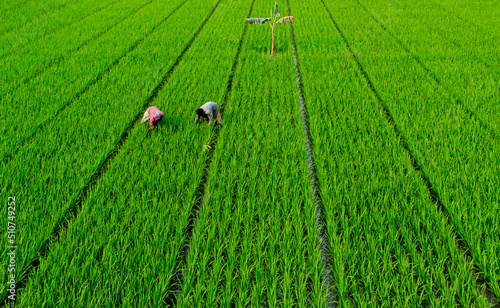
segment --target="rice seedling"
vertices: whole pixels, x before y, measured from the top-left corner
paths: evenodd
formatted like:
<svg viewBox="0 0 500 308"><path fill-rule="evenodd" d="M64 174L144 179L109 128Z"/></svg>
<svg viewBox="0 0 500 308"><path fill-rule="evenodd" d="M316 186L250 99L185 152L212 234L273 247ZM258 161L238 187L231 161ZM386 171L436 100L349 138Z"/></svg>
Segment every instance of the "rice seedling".
<svg viewBox="0 0 500 308"><path fill-rule="evenodd" d="M321 1L305 4L295 0L290 0L290 7L295 16L304 21L294 27L309 116L309 122L314 143L314 154L326 217L330 245L336 300L340 306L360 306L369 303L379 306L410 305L452 305L457 302L467 305L486 305L486 296L475 285L474 263L467 259L457 245L453 228L445 220L446 215L439 211L431 201L427 190L419 175L413 168L409 155L405 152L379 104L355 67L344 71L342 55L345 50L344 45L333 43L342 39L334 23L325 29L321 21L329 18L330 11L354 53L359 51L357 44L351 44L350 37L361 35L354 32L367 30L359 21L364 18L358 11L349 7L337 6L325 1L329 11L325 10ZM376 64L360 56L359 60L374 82L380 81ZM383 37L384 51L391 49L393 56L396 50L390 38ZM319 83L315 80L327 75L329 82ZM398 101L400 110L404 108L405 102ZM373 44L375 50L381 46L376 40ZM380 71L389 70L382 65ZM311 42L323 42L314 46ZM412 88L407 84L406 89Z"/></svg>
<svg viewBox="0 0 500 308"><path fill-rule="evenodd" d="M123 132L139 113L142 117L144 103L161 81L164 75L171 68L190 40L218 2L214 1L201 6L195 2L188 2L173 15L170 23L165 23L149 36L131 53L76 102L63 111L59 120L52 122L6 166L1 168L2 194L14 194L25 201L24 205L18 213L19 229L19 242L25 252L17 256L20 272L24 265L35 257L41 244L50 237L52 231L67 210L79 199L79 195L94 173L98 172L104 160L115 147ZM199 23L180 31L175 30L187 12L199 19ZM144 75L146 67L151 68L152 74L148 76ZM169 44L170 48L160 48L161 44ZM135 21L144 26L143 20L139 19ZM2 245L3 252L7 245ZM5 238L0 242L5 244Z"/></svg>
<svg viewBox="0 0 500 308"><path fill-rule="evenodd" d="M88 91L115 67L153 30L181 4L184 0L177 0L169 3L159 2L154 2L149 6L144 7L131 17L126 19L97 40L88 44L57 65L51 67L26 84L3 96L0 108L1 113L0 118L4 125L4 130L0 138L0 159L5 160L15 151L30 139L33 134L39 130L41 125L52 122L56 116L68 106L75 104L81 95ZM37 58L26 57L26 62L20 61L23 71L36 70L38 65L44 62L45 57ZM11 116L13 105L24 111L22 122L16 116ZM90 27L99 27L100 21L107 15L102 15L95 25L93 19L81 30L88 31ZM58 45L49 40L49 46L45 46L38 51L29 51L34 53L43 52L49 47L56 50ZM128 6L133 8L146 2L139 0L128 2ZM6 74L12 82L16 80L14 72ZM72 36L70 32L65 35L79 41L78 35ZM152 78L151 74L143 74L143 79ZM139 26L137 20L148 19ZM126 13L131 11L121 7ZM120 12L120 6L115 8ZM49 55L47 61L51 60ZM139 82L137 87L141 86Z"/></svg>
<svg viewBox="0 0 500 308"><path fill-rule="evenodd" d="M393 122L393 127L398 130L408 149L420 168L422 182L431 187L429 194L439 205L435 211L446 217L448 226L464 241L459 245L465 245L479 271L473 273L490 282L488 286L496 296L500 295L497 268L499 252L495 239L499 231L489 219L498 212L500 192L490 184L500 182L497 156L498 148L496 142L487 129L471 117L462 105L458 104L429 76L429 72L393 37L379 25L371 30L379 34L379 39L370 41L370 47L380 51L381 63L388 63L378 71L375 65L362 57L357 58L365 74L363 78L368 78L380 99L380 108L387 110ZM357 42L353 38L358 37L369 30L360 25L359 20L370 20L369 13L354 6L342 8L327 0L325 4L343 35L352 50L357 51ZM487 255L488 262L483 258Z"/></svg>
<svg viewBox="0 0 500 308"><path fill-rule="evenodd" d="M179 287L173 283L175 267L185 240L185 233L193 204L193 196L201 179L206 155L201 149L205 135L203 130L192 123L194 111L200 101L210 96L218 96L222 90L226 89L237 46L230 46L231 58L224 53L226 46L217 44L225 34L223 29L233 26L234 21L225 17L235 6L246 14L251 4L243 0L236 2L232 1L231 6L221 3L207 22L156 98L168 111L153 134L148 134L143 125L135 125L122 148L82 205L81 212L62 235L60 241L52 247L47 257L41 261L39 270L29 281L20 302L23 306L36 307L44 302L55 304L63 297L69 307L86 300L94 305L162 305L164 300ZM160 43L165 42L172 32L172 28L166 26L149 41L127 66L143 67L144 62L136 63L141 55L151 55ZM201 19L216 3L207 4L201 9L198 3L194 2L179 13L178 20L188 11ZM32 296L40 282L47 286L42 293ZM172 51L165 50L158 62L162 64ZM245 25L240 25L234 32L239 36ZM187 91L190 86L195 86L198 91ZM86 294L79 288L83 285L87 287ZM190 37L185 33L178 33L182 37ZM145 57L142 61L150 61L151 57ZM206 46L218 46L215 50Z"/></svg>

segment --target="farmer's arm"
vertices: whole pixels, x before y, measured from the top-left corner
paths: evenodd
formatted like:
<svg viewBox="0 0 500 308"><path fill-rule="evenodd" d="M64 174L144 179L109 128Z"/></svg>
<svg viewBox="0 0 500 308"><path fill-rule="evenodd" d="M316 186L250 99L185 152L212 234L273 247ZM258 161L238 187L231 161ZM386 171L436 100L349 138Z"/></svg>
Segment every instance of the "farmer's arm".
<svg viewBox="0 0 500 308"><path fill-rule="evenodd" d="M155 123L154 117L151 117L149 122L150 130L151 132Z"/></svg>

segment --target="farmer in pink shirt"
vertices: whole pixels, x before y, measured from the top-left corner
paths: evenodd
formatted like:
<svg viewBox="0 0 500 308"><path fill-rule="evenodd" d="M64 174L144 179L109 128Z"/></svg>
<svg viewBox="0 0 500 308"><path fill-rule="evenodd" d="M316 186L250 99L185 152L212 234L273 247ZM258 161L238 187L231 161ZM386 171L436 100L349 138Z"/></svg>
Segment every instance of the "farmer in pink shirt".
<svg viewBox="0 0 500 308"><path fill-rule="evenodd" d="M160 111L158 107L154 106L152 106L147 109L145 113L141 122L142 123L143 123L149 120L150 131L152 131L153 127L161 120L164 115L165 114L161 111Z"/></svg>

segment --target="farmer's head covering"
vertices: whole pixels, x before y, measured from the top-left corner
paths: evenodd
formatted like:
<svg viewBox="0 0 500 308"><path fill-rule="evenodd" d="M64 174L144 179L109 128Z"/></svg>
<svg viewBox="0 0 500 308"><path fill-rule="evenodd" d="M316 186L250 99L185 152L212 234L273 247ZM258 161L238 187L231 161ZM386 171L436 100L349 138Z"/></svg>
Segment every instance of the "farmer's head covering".
<svg viewBox="0 0 500 308"><path fill-rule="evenodd" d="M163 113L161 112L154 112L153 114L153 118L155 122L159 120L163 117Z"/></svg>
<svg viewBox="0 0 500 308"><path fill-rule="evenodd" d="M206 118L208 118L208 116L202 108L198 108L196 111L196 114L199 116Z"/></svg>

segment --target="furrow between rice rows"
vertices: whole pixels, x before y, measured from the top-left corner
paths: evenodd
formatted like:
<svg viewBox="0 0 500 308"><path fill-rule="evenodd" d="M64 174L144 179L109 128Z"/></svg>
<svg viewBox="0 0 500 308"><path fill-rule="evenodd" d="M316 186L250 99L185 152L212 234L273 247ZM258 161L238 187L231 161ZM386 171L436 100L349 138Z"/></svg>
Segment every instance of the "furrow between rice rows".
<svg viewBox="0 0 500 308"><path fill-rule="evenodd" d="M146 44L141 44L139 48L129 54L123 62L119 65L121 69L133 67L140 68L137 72L129 71L136 74L136 88L131 87L122 89L118 88L116 93L103 93L101 87L107 88L107 85L123 73L118 72L105 76L92 90L85 93L79 100L91 100L100 95L118 95L123 96L127 91L132 93L113 104L104 105L94 110L90 109L82 110L83 104L63 110L62 114L74 113L69 118L67 114L58 122L51 123L36 139L44 139L49 134L59 131L60 142L66 145L66 150L62 152L55 149L61 146L48 143L46 147L54 147L50 156L43 154L46 167L41 167L43 171L37 174L43 179L22 180L21 182L16 182L16 178L27 175L26 171L3 168L2 173L11 175L3 177L4 180L9 179L10 183L3 186L3 193L26 195L22 192L28 189L36 202L42 200L41 196L36 197L41 191L34 186L35 182L46 181L45 191L54 189L58 182L62 180L66 183L66 189L59 191L59 196L52 196L60 199L46 199L45 202L66 205L59 209L55 208L51 217L55 218L52 222L48 221L42 225L38 225L38 231L31 225L30 220L36 212L35 207L37 203L30 202L28 198L24 197L27 202L23 210L18 213L18 220L30 232L20 231L19 242L23 243L26 238L30 239L29 244L25 244L26 255L18 255L18 267L30 271L28 263L37 264L37 253L50 253L50 244L49 239L60 236L68 219L71 221L71 217L87 193L107 167L121 145L126 139L131 128L143 111L144 106L153 100L165 82L161 77L148 76L152 81L160 77L155 86L143 87L140 83L147 68L139 62L137 56L143 53L152 54L147 49L155 48ZM208 19L217 7L216 2L206 13L198 31L186 29L185 33L176 34L180 39L176 43L179 47L161 53L166 54L175 53L177 49L180 54L174 62L167 57L165 63L158 63L158 72L167 78L178 65ZM102 132L106 134L100 137L95 136L86 140L92 132L80 136L85 138L76 142L73 134L79 132L84 126L89 131L95 126ZM57 165L59 160L69 160L73 160L78 169L74 171L67 170L62 173L50 167ZM120 121L108 123L102 128L103 121L108 122L108 117L101 118L102 115L110 112L110 107L112 115L115 109L120 110L122 115ZM162 35L171 26L163 25L158 28L156 32L144 40L150 43L158 44L160 29ZM194 14L200 14L209 8L205 6L194 9L194 2L184 7L178 7L180 13L190 11ZM81 122L88 122L84 125L65 126L70 122L76 121ZM26 150L30 156L37 155L36 151L31 151L29 145ZM74 154L82 155L79 161L74 161ZM74 151L81 146L89 148L83 151ZM32 159L27 165L37 164L37 159ZM41 230L51 228L49 232L38 232ZM175 19L182 18L180 14L175 14ZM194 36L183 37L182 34L190 34ZM20 188L19 183L23 183L24 188ZM26 167L38 170L39 167ZM76 174L82 179L74 178ZM181 43L183 49L179 50ZM161 73L169 67L168 71ZM97 162L91 162L94 158ZM35 212L29 213L30 209ZM148 65L154 64L156 60ZM145 91L151 93L146 95ZM141 98L144 94L145 98ZM35 177L32 173L31 177Z"/></svg>
<svg viewBox="0 0 500 308"><path fill-rule="evenodd" d="M182 0L182 2L177 6L164 18L157 23L146 33L140 37L122 53L100 71L96 72L96 75L91 77L88 82L79 89L75 88L76 92L73 96L68 97L68 100L58 106L38 107L40 109L47 108L46 112L51 111L52 115L47 116L36 124L37 120L36 115L28 115L34 118L32 123L27 119L20 123L16 118L9 117L7 120L14 122L11 126L11 131L2 138L2 142L9 144L4 150L2 160L2 164L7 165L14 158L23 146L35 136L43 131L47 125L55 121L64 110L75 102L79 100L81 96L91 89L102 80L103 76L107 74L132 52L149 36L160 26L163 24L189 0ZM71 63L69 62L58 71L58 67L54 68L55 72L71 70ZM49 71L39 78L44 79L53 78L53 71ZM32 85L27 85L28 89L36 89L39 85L35 83ZM57 92L53 93L49 92L49 98L60 96ZM20 99L28 101L33 98L26 96ZM23 132L17 131L16 126L22 126ZM18 138L9 139L10 135L14 135ZM25 91L18 91L22 93L19 96L25 95ZM40 100L37 104L43 103ZM6 104L4 108L9 107ZM9 115L5 114L6 118Z"/></svg>
<svg viewBox="0 0 500 308"><path fill-rule="evenodd" d="M109 26L88 39L82 42L74 48L69 50L65 53L60 55L53 59L49 60L49 62L40 67L36 67L32 69L26 74L18 78L18 83L14 85L6 91L13 92L19 87L27 84L42 74L53 66L55 66L71 57L71 55L77 52L90 43L97 40L108 32L116 26L123 22L129 18L143 8L152 3L152 1L149 1L140 6L129 14L125 16Z"/></svg>
<svg viewBox="0 0 500 308"><path fill-rule="evenodd" d="M453 239L452 244L456 247L453 249L461 249L462 257L455 262L462 262L473 258L474 262L468 271L474 272L472 280L471 290L482 290L483 301L486 301L484 292L488 293L483 282L487 283L495 294L497 287L494 281L494 273L483 270L489 266L479 261L477 257L477 250L475 250L470 237L464 234L461 223L457 223L456 217L456 213L450 212L449 205L443 202L442 187L437 188L433 183L435 176L429 177L430 172L425 162L429 162L428 158L422 163L420 162L424 157L420 150L415 151L415 139L408 136L407 127L402 132L398 123L408 115L403 115L403 111L399 111L395 113L395 109L386 105L386 101L375 87L369 75L373 77L378 83L381 79L377 76L373 65L367 65L367 60L362 61L353 55L356 64L368 86L375 96L388 122L392 127L400 143L411 159L413 168L417 173L427 189L430 198L436 206L436 211L444 220L449 229L449 233ZM332 16L331 12L327 7L324 0L322 2L329 14L331 19L346 45L346 47L351 54L355 52L349 44L345 34L340 30L339 26ZM456 298L462 301L468 301L478 296L472 296L467 292L463 293L458 293ZM413 77L416 77L422 74L425 76L426 72L419 63L415 63L421 68ZM418 81L420 86L424 85L429 88L429 85L425 78ZM467 118L471 120L470 126L477 130L477 125L473 119ZM432 112L434 107L429 107L421 110L428 112ZM365 70L364 65L370 66L370 74ZM400 46L404 53L408 54L407 50L402 46ZM384 88L380 85L382 89L384 96L387 95ZM348 32L349 37L355 35L352 32ZM391 74L394 79L400 75ZM418 62L410 55L411 61ZM412 99L417 101L421 98L416 97ZM451 262L449 266L455 266ZM441 97L442 93L436 96ZM412 143L407 143L409 139ZM466 251L461 248L466 247ZM448 270L449 274L453 271ZM481 275L485 272L485 276ZM338 15L344 17L344 15Z"/></svg>
<svg viewBox="0 0 500 308"><path fill-rule="evenodd" d="M290 30L295 68L298 96L298 101L300 106L303 129L305 145L305 151L307 156L309 176L311 184L312 196L316 209L315 214L317 238L317 244L321 252L322 262L322 273L323 285L325 289L325 293L328 294L326 301L326 307L334 307L334 302L336 298L335 292L333 286L333 280L331 274L330 257L330 249L327 237L327 232L325 226L326 221L323 214L325 210L321 200L319 184L316 171L315 161L313 156L314 150L313 140L309 128L309 124L307 108L304 101L303 93L303 89L300 72L300 67L298 59L297 50L292 23L290 23ZM287 0L288 15L293 16L290 7L289 1Z"/></svg>

